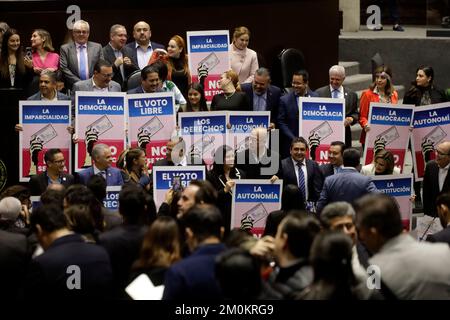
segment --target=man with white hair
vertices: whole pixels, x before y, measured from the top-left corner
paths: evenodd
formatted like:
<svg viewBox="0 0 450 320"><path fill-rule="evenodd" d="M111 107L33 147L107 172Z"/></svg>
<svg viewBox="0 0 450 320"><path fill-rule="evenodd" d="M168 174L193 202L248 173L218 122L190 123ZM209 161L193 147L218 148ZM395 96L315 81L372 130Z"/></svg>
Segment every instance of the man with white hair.
<svg viewBox="0 0 450 320"><path fill-rule="evenodd" d="M0 202L0 229L11 232L16 233L25 233L29 230L27 229L18 228L15 224L17 220L23 209L20 200L14 197L4 197Z"/></svg>
<svg viewBox="0 0 450 320"><path fill-rule="evenodd" d="M96 144L92 150L92 155L93 165L90 167L85 169L78 172L77 177L79 183L86 185L91 177L94 175L102 176L106 180L107 186L122 186L127 179L126 174L122 173L118 168L112 167L112 156L111 151L108 145L104 144Z"/></svg>
<svg viewBox="0 0 450 320"><path fill-rule="evenodd" d="M88 41L90 30L89 23L83 20L79 20L74 23L72 33L74 41L61 46L60 53L60 67L65 79L66 86L68 89L72 89L73 84L81 80L86 80L92 77L94 72L94 66L99 59L104 59L102 50L102 46L98 43Z"/></svg>
<svg viewBox="0 0 450 320"><path fill-rule="evenodd" d="M358 122L359 117L358 108L358 98L355 92L348 88L343 86L343 83L345 79L345 70L343 66L335 65L330 68L329 73L329 79L330 85L319 88L316 91L319 97L336 98L345 99L345 117L344 121L345 131L345 143L347 147L351 147L351 131L350 127Z"/></svg>

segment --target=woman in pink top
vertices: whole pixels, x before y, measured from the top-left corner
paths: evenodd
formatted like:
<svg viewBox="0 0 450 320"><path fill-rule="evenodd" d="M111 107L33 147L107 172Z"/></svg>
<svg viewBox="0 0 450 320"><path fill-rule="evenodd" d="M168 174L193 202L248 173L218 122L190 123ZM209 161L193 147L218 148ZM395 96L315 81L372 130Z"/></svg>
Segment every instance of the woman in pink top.
<svg viewBox="0 0 450 320"><path fill-rule="evenodd" d="M230 59L231 69L237 73L239 78L239 83L251 83L253 80L254 74L259 67L257 56L257 53L253 50L247 47L249 42L250 32L248 28L243 26L235 28L233 35L233 42L230 46Z"/></svg>
<svg viewBox="0 0 450 320"><path fill-rule="evenodd" d="M32 33L31 42L33 51L32 55L33 67L35 73L40 74L42 70L47 69L52 71L56 71L59 67L59 63L60 59L58 54L54 52L53 53L54 49L52 45L52 41L49 32L43 29L37 29Z"/></svg>

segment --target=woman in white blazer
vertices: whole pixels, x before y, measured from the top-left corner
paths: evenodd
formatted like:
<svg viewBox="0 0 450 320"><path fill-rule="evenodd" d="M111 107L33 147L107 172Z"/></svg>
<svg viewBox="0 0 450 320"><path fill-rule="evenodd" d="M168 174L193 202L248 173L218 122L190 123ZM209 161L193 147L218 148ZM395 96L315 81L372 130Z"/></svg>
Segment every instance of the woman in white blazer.
<svg viewBox="0 0 450 320"><path fill-rule="evenodd" d="M400 174L400 169L394 165L394 158L393 154L389 151L382 149L376 153L373 163L363 166L360 173L367 176L374 175L379 175Z"/></svg>

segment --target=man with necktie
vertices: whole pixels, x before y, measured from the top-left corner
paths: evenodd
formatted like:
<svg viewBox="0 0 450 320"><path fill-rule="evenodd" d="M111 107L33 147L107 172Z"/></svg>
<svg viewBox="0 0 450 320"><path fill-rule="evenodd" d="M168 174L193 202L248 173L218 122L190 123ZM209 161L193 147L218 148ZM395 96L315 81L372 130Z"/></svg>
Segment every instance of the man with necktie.
<svg viewBox="0 0 450 320"><path fill-rule="evenodd" d="M86 80L92 77L94 70L94 66L98 60L103 58L102 48L100 44L94 42L88 41L90 30L89 23L81 19L74 23L72 34L74 41L61 46L60 55L60 67L65 79L65 84L68 89L72 89L73 84L81 80Z"/></svg>
<svg viewBox="0 0 450 320"><path fill-rule="evenodd" d="M302 137L297 137L292 140L290 151L290 156L282 160L281 165L281 169L278 177L283 180L284 187L290 184L297 185L300 190L301 196L305 201L316 202L319 198L323 183L323 176L319 168L318 164L314 161L306 158L306 155L309 149L307 141Z"/></svg>
<svg viewBox="0 0 450 320"><path fill-rule="evenodd" d="M358 123L359 116L358 109L358 98L355 92L348 88L343 86L343 83L345 79L345 68L339 65L335 65L330 68L329 73L329 79L330 85L322 87L316 90L319 97L324 97L336 99L345 99L345 117L344 121L345 131L345 143L347 147L351 147L352 138L351 137L351 130L350 126Z"/></svg>
<svg viewBox="0 0 450 320"><path fill-rule="evenodd" d="M124 184L128 179L127 175L117 168L112 167L112 156L111 151L108 145L104 144L96 144L92 150L92 155L93 165L90 167L80 171L76 174L77 182L81 184L87 185L88 180L91 176L96 175L102 176L106 180L107 186L120 186Z"/></svg>

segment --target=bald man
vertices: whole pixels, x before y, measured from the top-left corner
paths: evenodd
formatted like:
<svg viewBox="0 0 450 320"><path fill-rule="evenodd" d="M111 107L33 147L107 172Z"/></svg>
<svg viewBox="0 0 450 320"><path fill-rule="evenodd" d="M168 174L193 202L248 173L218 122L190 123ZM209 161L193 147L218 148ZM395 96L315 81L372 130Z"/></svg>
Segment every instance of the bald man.
<svg viewBox="0 0 450 320"><path fill-rule="evenodd" d="M449 173L450 161L450 141L444 141L436 146L435 150L436 154L435 160L431 160L426 164L423 182L423 201L425 214L431 216L436 217L437 215L436 200L437 196L441 193L450 191L450 177Z"/></svg>
<svg viewBox="0 0 450 320"><path fill-rule="evenodd" d="M134 42L131 42L126 45L128 48L132 49L132 53L131 58L133 64L137 66L142 70L148 63L153 52L153 50L160 48L161 49L165 49L163 45L155 42L150 41L151 37L151 29L148 23L143 21L139 21L134 25L133 32Z"/></svg>

